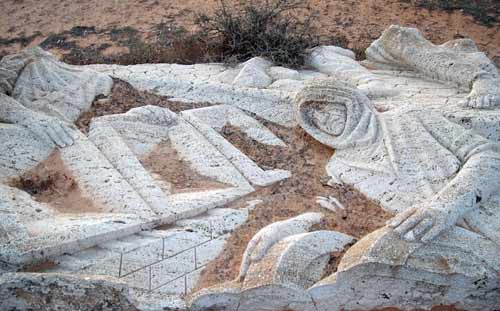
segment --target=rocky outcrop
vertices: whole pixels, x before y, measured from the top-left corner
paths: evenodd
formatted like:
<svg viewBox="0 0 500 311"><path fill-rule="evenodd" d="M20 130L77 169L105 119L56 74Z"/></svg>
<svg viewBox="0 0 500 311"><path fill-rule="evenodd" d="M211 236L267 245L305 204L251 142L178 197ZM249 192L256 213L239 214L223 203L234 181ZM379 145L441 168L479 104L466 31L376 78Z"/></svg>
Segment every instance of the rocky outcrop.
<svg viewBox="0 0 500 311"><path fill-rule="evenodd" d="M57 274L6 273L0 276L0 309L5 310L116 310L133 311L137 310L129 293L128 287L125 283L109 277L85 276L78 277L69 275Z"/></svg>

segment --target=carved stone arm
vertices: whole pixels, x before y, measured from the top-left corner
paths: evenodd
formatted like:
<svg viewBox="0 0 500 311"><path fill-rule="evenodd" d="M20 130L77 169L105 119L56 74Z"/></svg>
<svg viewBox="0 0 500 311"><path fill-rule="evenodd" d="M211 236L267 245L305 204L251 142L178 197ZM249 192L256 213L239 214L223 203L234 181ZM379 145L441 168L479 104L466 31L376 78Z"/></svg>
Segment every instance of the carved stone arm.
<svg viewBox="0 0 500 311"><path fill-rule="evenodd" d="M27 128L42 139L55 143L58 147L65 147L73 144L75 135L75 131L70 125L63 122L56 118L44 115L28 109L12 98L4 94L0 94L0 122L14 124L18 124Z"/></svg>
<svg viewBox="0 0 500 311"><path fill-rule="evenodd" d="M443 232L447 230L459 221L482 201L487 200L494 194L499 192L500 178L500 148L496 143L492 142L438 116L427 116L426 120L421 120L438 142L449 150L461 161L462 165L454 177L436 195L425 202L416 205L397 216L388 223L402 238L412 241L420 238L423 242L430 241Z"/></svg>

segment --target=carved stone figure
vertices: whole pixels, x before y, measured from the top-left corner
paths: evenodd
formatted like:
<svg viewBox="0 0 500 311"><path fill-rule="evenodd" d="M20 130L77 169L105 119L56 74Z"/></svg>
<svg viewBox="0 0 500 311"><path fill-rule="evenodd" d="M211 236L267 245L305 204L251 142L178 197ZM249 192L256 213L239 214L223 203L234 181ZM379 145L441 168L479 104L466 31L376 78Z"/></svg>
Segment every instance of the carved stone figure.
<svg viewBox="0 0 500 311"><path fill-rule="evenodd" d="M330 260L334 257L353 241L353 237L334 231L322 231L307 232L316 224L320 222L323 216L321 213L306 213L289 219L273 223L260 230L249 242L243 256L239 277L234 281L200 291L192 297L190 310L196 311L219 310L315 310L314 303L307 289L321 279Z"/></svg>
<svg viewBox="0 0 500 311"><path fill-rule="evenodd" d="M319 223L322 217L321 213L308 213L283 221L274 223L262 229L252 238L247 247L243 256L242 263L240 269L239 277L241 280L245 278L247 272L251 264L260 261L267 253L270 248L275 244L285 238L292 235L308 232L308 231L314 224Z"/></svg>
<svg viewBox="0 0 500 311"><path fill-rule="evenodd" d="M366 95L371 98L395 95L398 92L356 61L354 52L346 49L335 46L319 46L311 50L307 60L309 65L322 73L350 82L357 87Z"/></svg>
<svg viewBox="0 0 500 311"><path fill-rule="evenodd" d="M468 39L450 41L443 45L437 46L425 39L417 29L393 25L386 30L378 40L374 41L366 51L367 58L371 64L379 68L388 68L409 69L418 71L425 75L437 80L454 83L463 88L470 89L470 93L464 104L469 107L486 109L500 106L500 78L496 66L488 59L484 53L478 51L474 43Z"/></svg>
<svg viewBox="0 0 500 311"><path fill-rule="evenodd" d="M332 79L314 81L303 89L297 98L297 115L301 126L314 138L337 150L327 166L327 171L334 181L351 185L378 202L386 209L398 215L388 225L364 238L349 250L342 261L337 276L323 281L311 289L313 300L326 303L334 301L341 307L351 308L350 302L340 299L342 289L346 286L343 282L356 283L354 275L364 268L363 277L372 276L372 287L381 277L372 265L384 265L393 270L394 284L410 279L416 283L411 290L415 296L405 302L408 306L431 306L442 302L457 303L453 296L467 288L471 301L480 296L489 303L500 300L500 295L491 290L498 282L500 263L493 258L500 253L500 146L454 123L437 113L410 108L381 113L374 110L369 99L351 85ZM424 297L419 291L425 289L426 282L433 285L446 283L446 292L440 297ZM482 276L490 280L481 293L472 291L474 281ZM385 305L400 305L403 293L395 291ZM428 279L419 284L408 269L430 275ZM368 297L378 290L363 286L355 292ZM380 299L367 300L366 307L384 306ZM453 273L465 278L462 285L452 278ZM329 292L319 289L330 282ZM342 273L353 277L340 278Z"/></svg>
<svg viewBox="0 0 500 311"><path fill-rule="evenodd" d="M90 70L66 64L57 60L54 56L38 47L24 50L20 53L6 56L0 61L0 92L10 95L26 107L35 111L42 112L70 122L75 121L82 112L90 108L92 102L97 95L109 95L113 83L111 78L107 75Z"/></svg>
<svg viewBox="0 0 500 311"><path fill-rule="evenodd" d="M91 142L70 123L83 109L88 109L96 96L110 92L112 81L110 77L87 69L75 68L57 61L51 54L35 47L18 54L4 57L0 63L0 215L0 255L2 264L11 264L19 267L36 262L61 251L73 251L99 240L100 235L117 233L128 227L151 221L152 212L144 201L133 190ZM48 204L41 202L16 186L17 179L56 153L63 164L60 170L68 170L83 193L93 199L99 214L85 212L70 214L59 211Z"/></svg>

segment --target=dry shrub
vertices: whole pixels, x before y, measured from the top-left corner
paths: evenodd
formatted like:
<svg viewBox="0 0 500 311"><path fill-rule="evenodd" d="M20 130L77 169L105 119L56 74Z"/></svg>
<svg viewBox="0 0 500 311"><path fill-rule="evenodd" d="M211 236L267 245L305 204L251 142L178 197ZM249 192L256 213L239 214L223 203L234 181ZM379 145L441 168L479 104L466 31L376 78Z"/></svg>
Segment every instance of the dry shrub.
<svg viewBox="0 0 500 311"><path fill-rule="evenodd" d="M213 61L230 62L241 62L257 56L265 57L277 64L295 67L299 67L304 64L305 50L319 44L318 32L313 25L313 21L316 16L303 0L268 0L256 2L250 1L241 1L238 6L228 7L225 0L220 0L219 5L211 16L201 14L197 16L196 23L199 28L198 38L204 39L209 58Z"/></svg>

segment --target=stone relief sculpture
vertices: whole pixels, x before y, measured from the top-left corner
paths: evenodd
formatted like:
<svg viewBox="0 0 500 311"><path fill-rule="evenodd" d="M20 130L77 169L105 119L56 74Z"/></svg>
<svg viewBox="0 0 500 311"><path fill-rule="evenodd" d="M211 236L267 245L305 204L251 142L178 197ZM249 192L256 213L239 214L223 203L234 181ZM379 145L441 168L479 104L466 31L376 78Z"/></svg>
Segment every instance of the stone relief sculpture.
<svg viewBox="0 0 500 311"><path fill-rule="evenodd" d="M0 225L0 244L2 264L22 265L37 261L53 254L72 250L82 246L103 234L112 234L131 226L136 226L142 222L151 222L152 213L139 196L133 192L124 180L92 143L70 123L77 117L82 110L88 109L96 96L109 93L112 82L111 77L86 69L72 67L59 62L50 54L36 47L14 55L4 57L0 63L0 82L2 86L0 96L0 211L2 218ZM37 201L29 194L14 185L21 176L49 158L54 152L58 153L64 166L71 172L81 190L99 205L99 214L83 212L72 215L59 212L47 204ZM80 246L70 244L76 240L80 242ZM126 197L130 202L122 202Z"/></svg>
<svg viewBox="0 0 500 311"><path fill-rule="evenodd" d="M289 219L273 223L263 228L252 238L244 252L239 275L236 280L217 286L202 290L191 297L191 310L282 310L286 309L297 310L315 310L314 303L311 297L307 292L307 288L320 280L331 258L333 253L341 251L348 245L354 241L353 237L337 232L324 230L309 232L315 224L319 223L324 216L320 213L306 213Z"/></svg>
<svg viewBox="0 0 500 311"><path fill-rule="evenodd" d="M243 256L242 263L240 268L239 279L243 281L249 268L252 263L260 261L266 254L269 249L275 244L285 238L292 235L307 232L311 227L313 225L320 222L322 215L318 213L308 213L283 221L274 223L266 227L260 231L252 238L247 247Z"/></svg>
<svg viewBox="0 0 500 311"><path fill-rule="evenodd" d="M280 310L286 306L293 310L320 310L367 309L395 306L408 309L448 304L469 310L483 310L499 303L500 297L498 292L500 265L496 258L500 252L500 185L500 145L459 126L437 113L410 108L381 113L377 112L368 98L353 86L335 79L321 79L310 82L296 97L298 123L313 137L336 150L326 169L333 182L350 184L396 215L386 226L366 236L352 246L341 259L337 272L310 286L291 289L280 282L291 273L276 269L276 276L270 280L264 276L271 262L280 262L286 252L274 246L252 256L255 244L274 245L280 240L280 234L266 235L275 226L285 225L287 221L272 224L259 232L249 244L243 257L240 275L241 285L230 283L202 291L193 297L192 304L194 310L208 310L214 306L227 310L253 310L251 305L267 310ZM328 240L317 239L317 248L326 247ZM345 242L335 246L341 250L346 246ZM250 268L260 272L247 274ZM303 250L302 257L309 253ZM288 232L282 228L279 232Z"/></svg>
<svg viewBox="0 0 500 311"><path fill-rule="evenodd" d="M443 45L437 46L426 40L416 28L409 28L393 25L386 30L378 40L374 41L366 51L367 59L371 65L380 68L412 69L437 80L453 83L471 91L464 104L468 107L486 109L500 106L500 78L496 66L488 59L484 53L480 52L471 40L466 39L450 41Z"/></svg>
<svg viewBox="0 0 500 311"><path fill-rule="evenodd" d="M247 175L267 185L289 177L288 171L270 171L277 174L266 180L264 171L216 132L210 132L211 138L230 151L225 154L206 138L209 134L206 128L199 129L169 109L152 106L139 107L124 113L93 119L88 137L76 129L72 124L82 111L88 110L96 96L109 94L113 82L109 76L86 68L67 65L56 60L50 53L34 48L3 58L0 64L0 140L0 253L0 266L5 264L14 270L66 252L73 252L99 243L104 236L119 238L141 230L195 216L254 191L248 180L234 166L232 162L239 161L245 164ZM53 161L58 162L57 172L69 176L79 192L77 200L86 202L81 206L73 202L65 202L64 211L59 210L50 203L40 201L22 186L27 175ZM180 155L193 171L206 177L199 189L175 190L167 180L169 176L161 176L145 164L146 158L160 152ZM234 108L249 132L267 137L284 145L277 137L255 120ZM226 110L213 107L213 111L223 119Z"/></svg>
<svg viewBox="0 0 500 311"><path fill-rule="evenodd" d="M423 105L404 105L388 111L379 111L367 96L372 94L359 87L371 73L357 64L335 60L349 56L333 50L327 58L324 49L314 55L319 68L330 69L334 78L313 80L306 83L295 98L296 115L299 125L316 140L336 150L326 168L331 183L350 184L396 216L385 226L356 242L343 256L336 272L311 286L291 291L283 290L280 278L246 278L240 273L243 284L235 290L234 283L223 285L196 294L192 301L193 310L205 310L214 305L232 310L251 310L250 301L265 310L280 310L285 307L295 310L336 310L369 309L396 306L403 309L430 308L443 303L470 310L488 309L500 303L499 284L500 263L496 258L500 252L500 146L497 141L487 139L474 129L467 129L446 117L437 109L428 109ZM466 103L469 108L496 108L498 75L496 67L468 40L455 40L438 47L425 40L416 30L393 26L368 49L369 65L384 69L412 70L442 81L455 83L461 87L473 86ZM262 272L277 255L286 253L272 248L250 262L248 252L261 237L265 228L252 239L243 258L242 271L248 271L248 266ZM320 198L318 204L331 206L330 198ZM245 283L260 284L259 291L245 287ZM363 79L344 76L350 70ZM265 243L274 243L274 238L267 238ZM482 110L481 118L488 119Z"/></svg>
<svg viewBox="0 0 500 311"><path fill-rule="evenodd" d="M59 61L51 54L37 47L24 50L18 54L9 55L3 58L0 63L0 80L1 90L14 98L27 108L48 114L70 122L75 121L82 111L89 109L94 98L99 95L109 95L113 83L111 78L107 75L63 63Z"/></svg>
<svg viewBox="0 0 500 311"><path fill-rule="evenodd" d="M454 40L438 46L426 41L416 29L392 26L367 51L366 68L356 61L351 51L332 46L313 49L308 60L313 70L290 70L258 57L230 69L220 64L185 66L166 64L76 67L61 63L38 47L0 60L0 270L14 270L4 264L27 264L69 253L55 271L64 272L113 270L114 276L125 277L132 287L143 291L163 288L173 278L183 278L183 296L196 285L178 267L189 269L189 273L201 273L199 262L211 261L199 254L209 248L214 259L232 230L220 229L225 238L214 237L211 219L193 217L254 191L253 185L264 187L290 177L291 171L262 169L221 135L222 127L231 124L262 144L286 147L286 143L243 110L253 112L271 122L291 127L298 124L314 139L336 150L325 168L331 183L351 185L395 216L385 226L359 239L334 231L310 231L323 219L321 213L308 213L268 225L259 231L247 245L236 280L197 292L187 301L178 297L184 310L291 310L318 311L371 309L396 306L403 309L428 308L444 303L469 310L489 310L500 303L500 155L498 116L500 78L496 67L469 39ZM100 207L96 213L64 214L32 198L29 194L11 185L10 181L47 159L56 149L81 188ZM161 94L193 99L207 98L228 104L188 110L177 114L166 108L147 106L93 119L88 138L70 124L100 95L109 94L112 84L111 73L149 91L159 89ZM177 153L207 179L199 190L179 188L147 162L154 156ZM457 103L466 96L462 91L413 76L396 76L394 69L412 71L439 81L455 84L469 92L464 108ZM318 204L333 212L350 209L334 197L317 196ZM161 238L137 233L173 221L182 228L160 229ZM211 218L237 224L244 222L248 215L231 220L240 210L225 211L229 216L217 217L217 207ZM166 249L183 258L186 244L200 242L187 260L166 258ZM326 275L332 259L341 261L332 274ZM193 232L192 222L200 222L206 233ZM91 256L108 254L107 264ZM436 103L418 103L432 97ZM204 245L206 239L218 247ZM456 98L457 106L447 104ZM103 241L109 249L100 249Z"/></svg>
<svg viewBox="0 0 500 311"><path fill-rule="evenodd" d="M353 51L334 46L322 46L312 49L308 58L308 63L311 67L316 69L320 72L330 76L334 76L345 81L349 81L369 97L371 98L395 95L398 92L385 83L375 75L356 61L354 52Z"/></svg>
<svg viewBox="0 0 500 311"><path fill-rule="evenodd" d="M439 114L411 109L380 113L374 110L368 98L348 84L333 79L315 81L301 91L297 99L298 121L304 129L317 140L336 149L336 153L327 165L327 172L335 181L352 185L390 211L397 214L388 226L367 236L350 249L342 261L341 267L347 270L373 263L388 265L402 279L412 279L411 274L401 275L395 271L410 269L436 275L462 274L470 278L467 285L450 282L442 295L453 302L452 296L473 284L474 278L470 276L491 278L491 284L486 285L483 299L489 298L497 302L500 296L493 294L493 284L498 284L497 274L500 270L499 262L493 259L500 251L500 212L499 208L500 180L500 146L449 121ZM408 306L432 305L431 300L413 292L416 296L406 300ZM393 297L386 301L400 304L404 297L392 292ZM324 298L314 297L322 285L310 290L317 303ZM435 277L422 281L435 285L441 282ZM330 300L337 302L337 292L332 289ZM371 275L376 279L377 271L366 270L366 276ZM373 300L364 307L378 307ZM337 282L338 286L343 286L337 275ZM412 288L416 293L424 288L420 288ZM481 244L481 250L476 249Z"/></svg>

